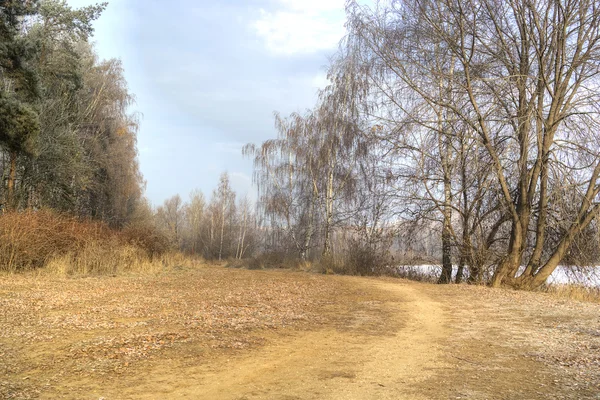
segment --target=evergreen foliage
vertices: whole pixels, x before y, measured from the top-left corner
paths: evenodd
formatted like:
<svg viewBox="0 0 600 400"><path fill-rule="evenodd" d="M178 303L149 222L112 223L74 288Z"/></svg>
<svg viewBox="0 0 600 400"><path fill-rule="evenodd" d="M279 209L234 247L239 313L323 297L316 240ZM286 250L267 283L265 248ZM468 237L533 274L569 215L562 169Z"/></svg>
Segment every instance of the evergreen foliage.
<svg viewBox="0 0 600 400"><path fill-rule="evenodd" d="M3 178L0 187L0 206L6 209L30 209L51 208L79 216L102 220L115 227L123 227L132 219L142 199L143 181L138 167L136 145L137 117L128 111L134 97L129 93L120 60L98 60L89 41L94 32L93 24L108 4L102 3L81 8L72 8L63 0L23 1L0 1L0 138L0 172Z"/></svg>

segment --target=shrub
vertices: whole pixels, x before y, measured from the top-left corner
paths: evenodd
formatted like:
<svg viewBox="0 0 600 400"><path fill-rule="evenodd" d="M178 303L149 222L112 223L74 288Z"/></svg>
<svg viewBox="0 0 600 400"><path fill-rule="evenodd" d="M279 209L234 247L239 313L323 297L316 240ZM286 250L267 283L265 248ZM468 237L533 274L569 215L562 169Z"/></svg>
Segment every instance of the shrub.
<svg viewBox="0 0 600 400"><path fill-rule="evenodd" d="M13 212L0 215L0 269L11 272L48 267L52 270L68 273L114 273L118 270L146 269L152 258L165 254L168 248L162 238L152 231L138 228L119 231L111 229L104 223L92 221L84 221L48 210Z"/></svg>
<svg viewBox="0 0 600 400"><path fill-rule="evenodd" d="M116 234L105 225L100 223L86 222L81 222L73 218L62 216L47 210L40 211L14 212L0 215L0 268L12 271L42 267L54 256L83 249L87 243L99 240L106 241L111 241Z"/></svg>
<svg viewBox="0 0 600 400"><path fill-rule="evenodd" d="M173 249L172 248L169 238L162 232L151 225L132 225L127 227L122 231L122 235L125 241L129 244L144 249L149 256L154 257L152 256L163 254Z"/></svg>
<svg viewBox="0 0 600 400"><path fill-rule="evenodd" d="M367 243L364 241L351 239L344 254L344 259L337 262L331 262L333 270L337 273L366 276L371 275L380 275L386 271L391 264L392 260L386 246L379 245L372 243Z"/></svg>
<svg viewBox="0 0 600 400"><path fill-rule="evenodd" d="M244 268L252 270L267 269L301 269L306 270L310 268L310 263L304 262L304 263L281 252L267 252L253 257L241 259L229 259L225 267L232 268Z"/></svg>

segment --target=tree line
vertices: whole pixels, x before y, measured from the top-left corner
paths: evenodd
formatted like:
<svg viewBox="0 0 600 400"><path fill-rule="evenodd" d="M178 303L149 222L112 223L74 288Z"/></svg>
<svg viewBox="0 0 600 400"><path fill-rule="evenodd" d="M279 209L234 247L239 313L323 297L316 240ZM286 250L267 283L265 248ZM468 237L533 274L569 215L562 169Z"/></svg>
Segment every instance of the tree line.
<svg viewBox="0 0 600 400"><path fill-rule="evenodd" d="M50 208L83 217L102 220L114 227L122 227L132 219L142 201L144 183L138 167L136 141L138 122L137 116L128 110L134 99L127 86L119 59L99 60L89 40L93 33L92 24L106 7L106 3L75 9L71 8L64 0L1 0L0 5L0 171L2 178L0 189L0 207L3 211Z"/></svg>
<svg viewBox="0 0 600 400"><path fill-rule="evenodd" d="M236 199L227 174L222 175L218 187L208 202L200 191L194 192L185 204L178 194L155 209L143 196L144 182L138 166L136 140L138 129L138 116L128 110L135 100L128 89L121 63L117 59L99 60L90 41L93 34L93 24L108 5L103 3L76 9L69 6L65 0L0 0L0 175L0 213L6 213L50 209L83 219L101 221L118 230L126 228L122 233L130 242L151 248L150 253L165 251L164 245L210 259L240 259L253 254L258 246L256 216L251 202L246 199Z"/></svg>
<svg viewBox="0 0 600 400"><path fill-rule="evenodd" d="M178 194L168 199L154 211L153 218L157 227L169 240L172 245L187 254L195 256L201 256L208 260L217 260L240 259L252 257L261 250L261 238L260 225L252 202L246 197L238 197L231 187L228 173L222 173L218 185L207 200L202 192L197 190L191 193L188 200L184 202Z"/></svg>
<svg viewBox="0 0 600 400"><path fill-rule="evenodd" d="M322 92L314 109L284 117L276 115L277 138L243 149L254 161L260 213L264 218L265 247L299 258L353 260L367 273L382 265L391 265L398 233L407 240L425 230L437 231L442 269L440 283L463 280L530 289L542 285L559 264L588 265L599 261L597 218L599 207L600 146L598 142L600 91L600 7L595 0L396 0L369 7L347 1L347 33L328 70L330 85Z"/></svg>

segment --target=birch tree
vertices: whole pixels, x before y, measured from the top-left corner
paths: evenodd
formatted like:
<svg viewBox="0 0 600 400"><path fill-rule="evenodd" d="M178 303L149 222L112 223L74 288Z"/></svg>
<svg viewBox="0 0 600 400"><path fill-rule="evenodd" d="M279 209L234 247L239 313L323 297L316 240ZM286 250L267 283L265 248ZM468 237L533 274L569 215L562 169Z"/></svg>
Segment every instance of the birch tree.
<svg viewBox="0 0 600 400"><path fill-rule="evenodd" d="M475 134L479 148L483 148L494 178L492 183L499 205L488 204L496 222L487 224L488 236L505 229L510 232L504 241L504 253L495 265L492 284L531 288L541 285L564 258L574 241L598 215L600 160L595 134L598 128L598 71L600 64L600 9L597 2L590 0L562 1L422 0L392 1L391 6L374 12L351 4L352 26L366 51L386 67L386 71L407 89L388 98L410 121L412 114L403 106L407 97L441 108ZM430 68L422 68L420 77L409 73L411 68L427 66L414 52L437 42L450 54L452 74L452 97L436 96L426 83L434 77ZM548 236L550 220L564 227L559 235ZM559 198L569 195L571 207L566 210Z"/></svg>
<svg viewBox="0 0 600 400"><path fill-rule="evenodd" d="M275 114L275 123L278 134L277 139L268 140L259 146L250 143L244 147L244 154L254 159L254 181L258 184L259 198L259 206L263 209L270 230L269 235L273 238L279 237L279 240L271 240L272 244L285 252L294 251L301 260L306 260L312 247L318 221L317 208L321 190L320 181L323 171L315 150L315 126L313 116L307 113L307 115L293 114L287 119Z"/></svg>

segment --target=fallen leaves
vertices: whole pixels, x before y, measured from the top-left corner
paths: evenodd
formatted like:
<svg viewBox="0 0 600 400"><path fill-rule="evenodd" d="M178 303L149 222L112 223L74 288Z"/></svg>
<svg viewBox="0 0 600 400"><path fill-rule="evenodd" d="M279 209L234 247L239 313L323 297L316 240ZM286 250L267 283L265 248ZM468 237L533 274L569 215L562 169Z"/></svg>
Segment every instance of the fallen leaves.
<svg viewBox="0 0 600 400"><path fill-rule="evenodd" d="M554 382L557 386L568 388L571 394L560 398L577 399L588 398L589 393L597 393L600 386L600 305L590 303L559 299L548 294L508 290L492 290L482 287L455 285L447 288L437 288L437 296L441 298L458 321L469 321L456 327L458 334L454 337L455 342L462 340L475 346L468 351L474 351L486 341L495 346L511 346L514 358L508 362L513 364L517 358L531 359L541 363L555 375ZM536 381L532 374L531 381ZM473 342L475 336L480 338Z"/></svg>
<svg viewBox="0 0 600 400"><path fill-rule="evenodd" d="M28 275L3 276L0 282L0 352L4 365L0 372L0 398L36 398L47 380L78 376L101 380L112 374L119 374L139 363L159 358L171 352L196 350L188 354L197 358L195 362L205 362L212 352L241 350L264 344L260 331L289 328L307 329L325 322L323 308L336 302L343 288L333 280L303 273L280 273L212 268L200 269L154 276L129 276L47 280ZM4 357L9 351L12 357ZM24 381L23 376L32 377Z"/></svg>

